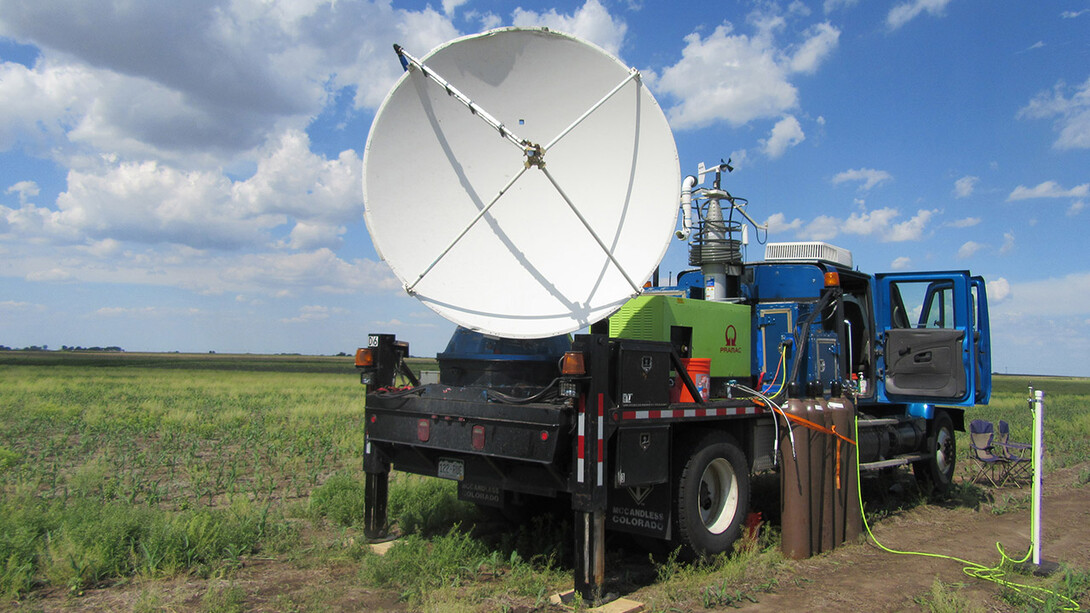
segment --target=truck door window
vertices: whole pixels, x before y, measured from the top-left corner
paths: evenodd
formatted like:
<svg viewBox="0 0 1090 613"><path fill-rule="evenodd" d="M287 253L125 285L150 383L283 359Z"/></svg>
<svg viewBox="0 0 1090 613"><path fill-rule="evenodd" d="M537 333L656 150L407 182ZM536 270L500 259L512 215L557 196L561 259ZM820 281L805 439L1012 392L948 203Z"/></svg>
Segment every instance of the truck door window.
<svg viewBox="0 0 1090 613"><path fill-rule="evenodd" d="M970 288L971 308L970 314L971 320L971 327L975 333L979 333L979 323L980 319L978 316L978 311L980 308L980 302L978 296L978 289L975 285Z"/></svg>
<svg viewBox="0 0 1090 613"><path fill-rule="evenodd" d="M857 297L850 295L844 295L844 316L848 341L846 345L849 351L849 366L852 372L859 372L864 364L869 363L869 353L870 349L868 341L870 332L868 328L863 309Z"/></svg>
<svg viewBox="0 0 1090 613"><path fill-rule="evenodd" d="M938 329L954 329L954 300L952 284L939 282L897 282L892 284L892 318L893 327L908 327ZM910 322L916 322L914 327Z"/></svg>
<svg viewBox="0 0 1090 613"><path fill-rule="evenodd" d="M904 301L902 298L898 282L890 285L892 311L890 321L893 328L910 328Z"/></svg>

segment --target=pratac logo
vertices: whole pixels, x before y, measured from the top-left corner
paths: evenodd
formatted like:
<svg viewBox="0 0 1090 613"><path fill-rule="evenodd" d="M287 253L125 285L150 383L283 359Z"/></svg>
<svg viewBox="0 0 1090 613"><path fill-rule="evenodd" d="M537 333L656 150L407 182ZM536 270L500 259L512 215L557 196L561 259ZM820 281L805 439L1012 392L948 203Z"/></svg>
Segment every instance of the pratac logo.
<svg viewBox="0 0 1090 613"><path fill-rule="evenodd" d="M740 353L740 350L737 346L737 331L734 325L728 325L724 333L725 345L719 349L721 353Z"/></svg>

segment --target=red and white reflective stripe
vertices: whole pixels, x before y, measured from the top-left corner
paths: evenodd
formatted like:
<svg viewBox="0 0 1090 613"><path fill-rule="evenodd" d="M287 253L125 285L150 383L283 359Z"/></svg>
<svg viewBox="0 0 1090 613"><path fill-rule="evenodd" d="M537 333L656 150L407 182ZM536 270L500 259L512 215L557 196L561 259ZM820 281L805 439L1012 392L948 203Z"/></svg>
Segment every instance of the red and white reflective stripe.
<svg viewBox="0 0 1090 613"><path fill-rule="evenodd" d="M696 408L692 409L622 411L621 417L626 420L685 418L720 417L733 416L756 415L764 412L763 408L755 406L748 406L744 407L726 407L707 409Z"/></svg>
<svg viewBox="0 0 1090 613"><path fill-rule="evenodd" d="M577 469L576 474L578 483L584 483L585 431L586 414L585 409L585 396L579 396L578 410L577 431L578 432L577 441Z"/></svg>
<svg viewBox="0 0 1090 613"><path fill-rule="evenodd" d="M604 482L604 395L599 393L597 412L598 419L597 428L597 485L602 486Z"/></svg>

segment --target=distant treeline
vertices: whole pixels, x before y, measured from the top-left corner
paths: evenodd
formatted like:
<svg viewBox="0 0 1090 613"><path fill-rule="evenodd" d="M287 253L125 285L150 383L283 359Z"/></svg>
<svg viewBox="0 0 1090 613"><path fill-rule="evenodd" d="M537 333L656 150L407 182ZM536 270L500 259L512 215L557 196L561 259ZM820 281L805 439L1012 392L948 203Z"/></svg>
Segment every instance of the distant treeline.
<svg viewBox="0 0 1090 613"><path fill-rule="evenodd" d="M101 347L96 346L92 347L72 346L62 345L60 351L67 351L106 352L124 352L123 348L117 346ZM49 351L48 345L38 346L30 346L22 348L16 348L0 345L0 351Z"/></svg>

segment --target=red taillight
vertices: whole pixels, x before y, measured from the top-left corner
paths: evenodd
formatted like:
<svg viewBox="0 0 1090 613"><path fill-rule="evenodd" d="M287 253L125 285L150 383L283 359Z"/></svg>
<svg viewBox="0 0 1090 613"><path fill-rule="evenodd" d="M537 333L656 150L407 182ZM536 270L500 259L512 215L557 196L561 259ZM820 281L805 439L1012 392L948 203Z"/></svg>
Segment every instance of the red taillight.
<svg viewBox="0 0 1090 613"><path fill-rule="evenodd" d="M368 348L358 348L355 357L355 367L369 367L374 365L374 357L373 350Z"/></svg>
<svg viewBox="0 0 1090 613"><path fill-rule="evenodd" d="M485 445L485 427L482 425L476 425L472 427L472 445L474 449L479 451L484 449Z"/></svg>
<svg viewBox="0 0 1090 613"><path fill-rule="evenodd" d="M430 439L430 421L427 419L419 419L418 421L417 436L419 441L426 442Z"/></svg>
<svg viewBox="0 0 1090 613"><path fill-rule="evenodd" d="M562 374L570 376L580 376L586 373L584 360L584 356L582 352L566 352L561 359L560 368Z"/></svg>
<svg viewBox="0 0 1090 613"><path fill-rule="evenodd" d="M548 441L549 437L549 435L548 431L541 431L540 435L540 439L543 443L544 442Z"/></svg>

